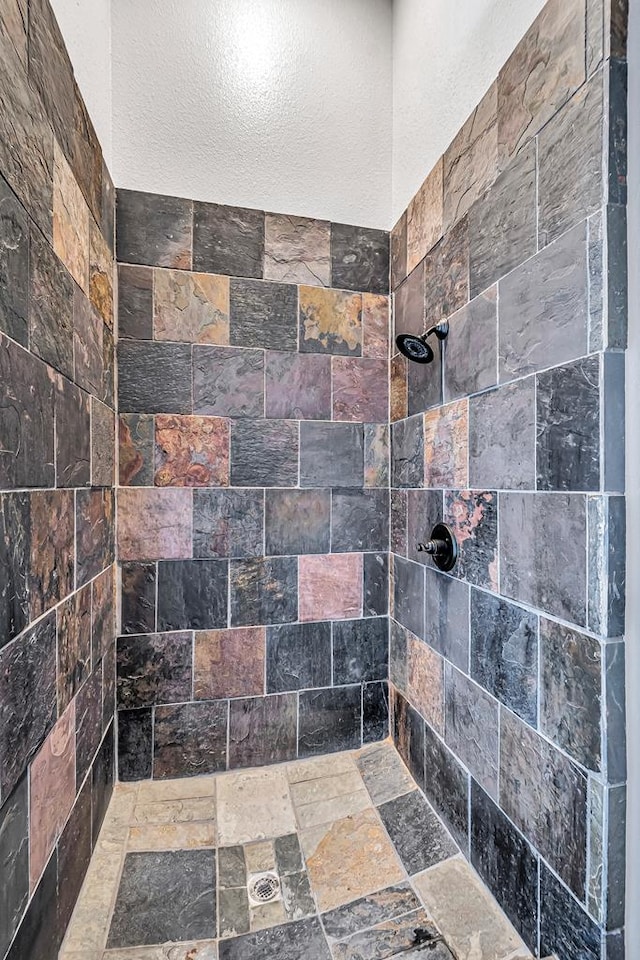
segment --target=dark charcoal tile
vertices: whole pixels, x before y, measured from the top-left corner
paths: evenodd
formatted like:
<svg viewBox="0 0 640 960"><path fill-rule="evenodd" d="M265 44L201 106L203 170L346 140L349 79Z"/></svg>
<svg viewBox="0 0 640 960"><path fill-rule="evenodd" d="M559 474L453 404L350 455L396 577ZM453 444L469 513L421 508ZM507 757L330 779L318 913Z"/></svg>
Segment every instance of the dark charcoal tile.
<svg viewBox="0 0 640 960"><path fill-rule="evenodd" d="M122 710L117 714L118 724L118 780L123 781L134 781L151 777L152 771L152 746L153 742L152 723L152 709L143 709L141 710Z"/></svg>
<svg viewBox="0 0 640 960"><path fill-rule="evenodd" d="M628 151L627 147L628 127L627 105L628 97L628 68L626 63L616 59L611 59L605 68L605 86L607 99L609 130L608 154L609 172L607 185L609 202L624 206L627 202ZM627 13L625 9L621 19L627 19Z"/></svg>
<svg viewBox="0 0 640 960"><path fill-rule="evenodd" d="M601 393L603 401L603 448L601 456L603 464L602 488L608 491L623 491L625 484L625 459L624 455L625 423L625 361L623 353L605 353L602 357L602 382Z"/></svg>
<svg viewBox="0 0 640 960"><path fill-rule="evenodd" d="M468 843L468 823L469 777L454 755L432 729L426 724L424 734L425 752L424 792L466 853Z"/></svg>
<svg viewBox="0 0 640 960"><path fill-rule="evenodd" d="M221 941L219 945L219 960L270 960L276 956L279 960L331 960L331 955L318 918L313 917L295 922L248 934L244 936Z"/></svg>
<svg viewBox="0 0 640 960"><path fill-rule="evenodd" d="M622 782L626 776L625 694L625 660L624 645L622 641L617 643L609 644L604 647L604 675L607 737L606 748L607 770L610 781Z"/></svg>
<svg viewBox="0 0 640 960"><path fill-rule="evenodd" d="M118 333L120 338L144 340L153 340L153 270L146 267L118 264Z"/></svg>
<svg viewBox="0 0 640 960"><path fill-rule="evenodd" d="M535 144L531 143L522 149L485 195L473 205L469 213L470 294L473 298L532 255L536 249Z"/></svg>
<svg viewBox="0 0 640 960"><path fill-rule="evenodd" d="M75 731L76 741L76 784L80 785L90 768L102 738L103 726L102 694L103 684L102 663L100 663L80 690L76 700L76 727Z"/></svg>
<svg viewBox="0 0 640 960"><path fill-rule="evenodd" d="M407 645L408 631L402 626L395 621L392 617L390 620L390 634L389 657L390 679L399 690L405 691L407 686L407 674L408 670L407 655Z"/></svg>
<svg viewBox="0 0 640 960"><path fill-rule="evenodd" d="M76 494L76 546L77 554L76 585L80 586L96 576L115 560L115 503L114 490L78 490Z"/></svg>
<svg viewBox="0 0 640 960"><path fill-rule="evenodd" d="M259 556L263 553L263 491L243 490L195 490L193 509L194 557L203 558L241 558Z"/></svg>
<svg viewBox="0 0 640 960"><path fill-rule="evenodd" d="M159 703L173 703L191 699L193 646L191 633L173 633L141 636L121 636L117 642L117 688L119 708L130 708L149 707Z"/></svg>
<svg viewBox="0 0 640 960"><path fill-rule="evenodd" d="M225 769L227 752L227 700L179 704L174 706L159 706L155 708L154 740L153 745L153 777L162 779L214 773Z"/></svg>
<svg viewBox="0 0 640 960"><path fill-rule="evenodd" d="M103 686L102 691L102 721L103 731L106 730L113 719L116 711L116 674L115 649L111 649L102 659Z"/></svg>
<svg viewBox="0 0 640 960"><path fill-rule="evenodd" d="M300 920L306 917L315 916L316 908L307 872L303 870L297 873L287 875L281 878L283 904L287 920Z"/></svg>
<svg viewBox="0 0 640 960"><path fill-rule="evenodd" d="M12 795L7 798L0 812L0 861L3 865L3 882L0 894L0 952L4 956L28 901L29 891L28 795L27 777L24 777Z"/></svg>
<svg viewBox="0 0 640 960"><path fill-rule="evenodd" d="M73 281L47 241L32 227L30 241L29 333L31 351L67 377L72 378L74 373L73 354Z"/></svg>
<svg viewBox="0 0 640 960"><path fill-rule="evenodd" d="M428 365L413 363L407 363L407 411L409 416L422 413L430 408L440 405L443 399L442 388L442 373L444 349L441 343L437 342L434 346L434 361Z"/></svg>
<svg viewBox="0 0 640 960"><path fill-rule="evenodd" d="M115 344L113 335L106 325L103 325L102 361L103 375L103 387L100 399L110 407L115 408Z"/></svg>
<svg viewBox="0 0 640 960"><path fill-rule="evenodd" d="M500 495L500 540L501 592L507 596L582 626L586 619L585 599L586 589L586 505L584 496L558 493L527 494L509 493ZM551 537L556 548L552 552L546 548Z"/></svg>
<svg viewBox="0 0 640 960"><path fill-rule="evenodd" d="M625 555L625 538L626 530L625 503L623 497L588 497L588 623L590 630L603 636L612 637L622 636L624 630L624 615L626 584Z"/></svg>
<svg viewBox="0 0 640 960"><path fill-rule="evenodd" d="M74 286L73 299L73 331L74 377L76 383L92 395L104 400L113 392L113 369L105 364L106 346L111 347L112 338L99 313L93 307L88 298L79 287Z"/></svg>
<svg viewBox="0 0 640 960"><path fill-rule="evenodd" d="M363 957L373 960L380 960L389 956L392 950L397 957L423 957L427 954L435 960L448 960L451 956L437 928L423 908L383 922L369 929L353 934L345 939L331 944L334 960L358 960Z"/></svg>
<svg viewBox="0 0 640 960"><path fill-rule="evenodd" d="M481 491L445 491L444 500L444 522L450 524L460 549L458 560L453 574L475 585L497 590L498 573L497 568L498 542L498 498L495 492Z"/></svg>
<svg viewBox="0 0 640 960"><path fill-rule="evenodd" d="M542 618L540 622L541 682L540 705L540 727L543 733L579 763L591 770L599 770L601 765L602 666L603 656L600 642L565 626Z"/></svg>
<svg viewBox="0 0 640 960"><path fill-rule="evenodd" d="M3 797L9 795L18 783L26 767L55 723L56 717L56 637L55 614L51 613L16 641L4 647L0 652L0 783Z"/></svg>
<svg viewBox="0 0 640 960"><path fill-rule="evenodd" d="M331 510L331 547L333 552L350 552L384 550L388 549L389 537L389 492L383 489L334 489L332 493Z"/></svg>
<svg viewBox="0 0 640 960"><path fill-rule="evenodd" d="M428 567L425 572L425 616L424 637L431 646L461 670L467 673L469 660L469 586Z"/></svg>
<svg viewBox="0 0 640 960"><path fill-rule="evenodd" d="M66 930L72 914L90 862L92 849L91 822L91 778L88 777L76 800L74 807L58 841L58 923L61 930Z"/></svg>
<svg viewBox="0 0 640 960"><path fill-rule="evenodd" d="M359 685L304 692L299 693L299 715L298 754L300 758L326 753L360 748L361 744L361 690Z"/></svg>
<svg viewBox="0 0 640 960"><path fill-rule="evenodd" d="M127 341L123 340L118 344L119 400L119 410L128 413L166 413L189 414L192 410L191 379L191 349L189 345Z"/></svg>
<svg viewBox="0 0 640 960"><path fill-rule="evenodd" d="M156 853L131 853L126 856L108 939L108 948L181 940L211 939L216 936L216 898L215 853L210 850L182 850Z"/></svg>
<svg viewBox="0 0 640 960"><path fill-rule="evenodd" d="M155 563L122 563L121 568L122 628L124 634L132 634L151 633L155 628L156 568Z"/></svg>
<svg viewBox="0 0 640 960"><path fill-rule="evenodd" d="M362 424L348 423L328 423L300 422L300 482L302 487L323 487L327 486L362 487L364 480L364 433Z"/></svg>
<svg viewBox="0 0 640 960"><path fill-rule="evenodd" d="M296 285L257 280L232 279L230 285L230 342L236 346L264 348L274 350L297 351L297 335L298 291Z"/></svg>
<svg viewBox="0 0 640 960"><path fill-rule="evenodd" d="M428 254L425 259L425 296L426 316L431 324L448 317L464 306L469 301L469 234L467 218L463 219L451 228Z"/></svg>
<svg viewBox="0 0 640 960"><path fill-rule="evenodd" d="M284 623L297 620L298 612L298 576L297 557L280 557L278 558L259 558L242 561L232 560L230 566L230 620L232 626L254 625Z"/></svg>
<svg viewBox="0 0 640 960"><path fill-rule="evenodd" d="M195 346L193 352L194 401L193 406L195 414L238 417L262 417L264 413L264 355L262 351L220 346Z"/></svg>
<svg viewBox="0 0 640 960"><path fill-rule="evenodd" d="M529 948L535 952L537 944L537 915L538 859L533 849L482 789L472 780L471 789L471 862L518 931Z"/></svg>
<svg viewBox="0 0 640 960"><path fill-rule="evenodd" d="M185 199L119 189L117 193L116 240L117 260L122 263L138 264L185 269L191 269L192 202Z"/></svg>
<svg viewBox="0 0 640 960"><path fill-rule="evenodd" d="M193 270L239 277L252 277L261 278L263 274L264 240L264 212L256 210L217 204L195 202L194 208L193 245L194 249Z"/></svg>
<svg viewBox="0 0 640 960"><path fill-rule="evenodd" d="M304 868L302 853L297 834L291 834L275 838L274 843L274 849L277 869L280 876L290 876L302 872Z"/></svg>
<svg viewBox="0 0 640 960"><path fill-rule="evenodd" d="M391 232L390 237L390 256L391 288L393 292L405 278L407 270L407 217L405 211L400 218Z"/></svg>
<svg viewBox="0 0 640 960"><path fill-rule="evenodd" d="M24 346L28 344L29 242L29 222L26 212L10 190L4 179L0 175L0 330Z"/></svg>
<svg viewBox="0 0 640 960"><path fill-rule="evenodd" d="M56 440L56 486L61 487L78 487L88 485L90 481L91 465L91 426L89 396L65 378L58 377L55 395Z"/></svg>
<svg viewBox="0 0 640 960"><path fill-rule="evenodd" d="M403 696L395 692L391 698L391 734L396 747L414 779L421 787L424 783L425 741L425 723L421 716L408 702Z"/></svg>
<svg viewBox="0 0 640 960"><path fill-rule="evenodd" d="M394 555L393 560L393 614L396 620L419 637L423 636L424 630L425 608L425 592L424 567Z"/></svg>
<svg viewBox="0 0 640 960"><path fill-rule="evenodd" d="M267 555L282 555L327 554L330 549L331 505L331 494L329 490L282 490L274 489L265 491L265 551Z"/></svg>
<svg viewBox="0 0 640 960"><path fill-rule="evenodd" d="M232 422L231 433L231 485L257 487L296 486L298 482L298 425L297 421L279 420L241 420Z"/></svg>
<svg viewBox="0 0 640 960"><path fill-rule="evenodd" d="M54 421L53 386L51 372L45 364L0 334L0 487L5 489L38 486L55 486L54 452ZM2 279L0 274L0 299L2 296ZM2 249L0 245L0 270L2 262ZM0 300L0 327L2 318L2 309ZM2 209L0 197L0 217Z"/></svg>
<svg viewBox="0 0 640 960"><path fill-rule="evenodd" d="M231 700L229 720L229 768L248 767L292 760L296 758L297 750L297 696L293 693L270 696Z"/></svg>
<svg viewBox="0 0 640 960"><path fill-rule="evenodd" d="M408 559L424 566L431 563L430 558L422 551L417 550L418 544L425 541L435 525L442 521L443 511L443 495L441 490L412 489L405 492L407 506L406 510L407 544L405 552Z"/></svg>
<svg viewBox="0 0 640 960"><path fill-rule="evenodd" d="M387 231L377 230L349 225L331 223L331 287L381 294L389 293L389 235Z"/></svg>
<svg viewBox="0 0 640 960"><path fill-rule="evenodd" d="M39 491L31 494L29 528L30 537L27 582L27 591L29 598L29 620L33 620L74 590L74 538L73 493L69 491ZM77 558L84 557L83 526L77 522L76 537ZM86 491L77 491L77 500L81 501ZM77 587L81 583L80 568L77 572ZM19 550L22 533L18 530ZM113 561L113 556L100 569Z"/></svg>
<svg viewBox="0 0 640 960"><path fill-rule="evenodd" d="M240 845L231 847L220 847L218 853L218 880L220 888L230 888L243 886L246 884L247 874L244 847Z"/></svg>
<svg viewBox="0 0 640 960"><path fill-rule="evenodd" d="M266 403L265 408L266 416L272 418L310 419L327 420L331 418L331 357L312 354L268 351L266 355L265 378Z"/></svg>
<svg viewBox="0 0 640 960"><path fill-rule="evenodd" d="M469 483L476 488L503 489L532 489L535 484L536 429L535 414L535 377L530 377L471 398L469 405Z"/></svg>
<svg viewBox="0 0 640 960"><path fill-rule="evenodd" d="M347 937L378 924L388 921L419 909L421 904L408 883L402 883L369 895L339 907L322 915L323 926L328 937L337 940Z"/></svg>
<svg viewBox="0 0 640 960"><path fill-rule="evenodd" d="M267 629L266 653L266 676L267 694L308 688L326 687L331 684L331 625L328 621L318 623L288 624L278 626L272 626Z"/></svg>
<svg viewBox="0 0 640 960"><path fill-rule="evenodd" d="M500 804L505 813L539 851L577 895L582 898L585 894L586 846L586 802L587 784L586 777L572 762L525 724L507 711L501 710L500 780Z"/></svg>
<svg viewBox="0 0 640 960"><path fill-rule="evenodd" d="M227 626L227 606L228 562L219 560L175 560L158 562L158 630L201 630Z"/></svg>
<svg viewBox="0 0 640 960"><path fill-rule="evenodd" d="M57 610L57 693L59 714L63 712L89 676L91 669L91 585L87 584L84 588L67 598Z"/></svg>
<svg viewBox="0 0 640 960"><path fill-rule="evenodd" d="M600 486L600 364L598 356L592 356L538 375L536 388L537 430L536 462L537 466L537 488L543 490L598 490Z"/></svg>
<svg viewBox="0 0 640 960"><path fill-rule="evenodd" d="M388 553L365 553L363 561L363 617L387 616L389 603L389 566Z"/></svg>
<svg viewBox="0 0 640 960"><path fill-rule="evenodd" d="M250 928L250 916L248 895L245 880L242 887L228 888L221 887L218 892L218 926L221 939L223 938L236 937L249 932Z"/></svg>
<svg viewBox="0 0 640 960"><path fill-rule="evenodd" d="M389 732L389 690L387 681L373 682L364 684L362 688L362 734L363 744L372 743L387 739Z"/></svg>
<svg viewBox="0 0 640 960"><path fill-rule="evenodd" d="M57 886L57 851L54 851L34 892L28 908L5 960L56 960L64 932L59 926L57 920L58 893Z"/></svg>
<svg viewBox="0 0 640 960"><path fill-rule="evenodd" d="M497 321L497 291L495 287L479 296L450 317L450 334L444 349L444 398L446 402L481 392L496 383L497 349L498 326Z"/></svg>
<svg viewBox="0 0 640 960"><path fill-rule="evenodd" d="M507 602L501 598L473 589L471 593L470 617L471 621L470 666L471 677L528 723L535 727L537 723L538 669L538 620L537 615Z"/></svg>
<svg viewBox="0 0 640 960"><path fill-rule="evenodd" d="M550 871L542 861L540 867L540 955L555 955L561 960L572 960L576 958L583 960L601 960L601 932L599 928L582 907Z"/></svg>
<svg viewBox="0 0 640 960"><path fill-rule="evenodd" d="M429 868L458 852L456 845L433 810L417 789L409 793L387 802L378 808L381 818L408 873L412 875Z"/></svg>
<svg viewBox="0 0 640 960"><path fill-rule="evenodd" d="M425 329L425 289L424 260L420 262L396 290L394 304L394 320L395 324L394 337L406 333L421 335ZM392 353L396 352L396 347L392 345Z"/></svg>
<svg viewBox="0 0 640 960"><path fill-rule="evenodd" d="M445 739L448 745L490 795L498 796L499 730L498 704L486 692L449 664L445 664Z"/></svg>
<svg viewBox="0 0 640 960"><path fill-rule="evenodd" d="M115 779L115 748L114 737L115 721L108 726L93 765L91 777L92 805L92 845L95 846L113 791Z"/></svg>
<svg viewBox="0 0 640 960"><path fill-rule="evenodd" d="M388 650L389 638L388 619L385 617L338 621L333 623L333 681L335 685L348 684L386 679L388 674Z"/></svg>
<svg viewBox="0 0 640 960"><path fill-rule="evenodd" d="M414 488L421 487L424 482L424 429L422 416L416 416L409 419L402 420L392 425L391 434L391 478L392 486Z"/></svg>

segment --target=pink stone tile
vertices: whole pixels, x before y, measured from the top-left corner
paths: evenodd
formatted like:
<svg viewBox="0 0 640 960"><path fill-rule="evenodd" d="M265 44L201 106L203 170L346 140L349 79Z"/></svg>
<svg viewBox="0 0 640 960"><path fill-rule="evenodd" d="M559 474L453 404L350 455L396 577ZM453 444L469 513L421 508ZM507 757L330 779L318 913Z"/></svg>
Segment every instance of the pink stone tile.
<svg viewBox="0 0 640 960"><path fill-rule="evenodd" d="M333 405L333 420L372 423L382 423L388 420L389 391L388 386L388 365L387 360L344 357L334 357L332 363Z"/></svg>
<svg viewBox="0 0 640 960"><path fill-rule="evenodd" d="M363 357L386 359L389 355L389 297L384 295L363 294L362 308L363 330Z"/></svg>
<svg viewBox="0 0 640 960"><path fill-rule="evenodd" d="M335 619L347 619L360 617L362 612L363 556L359 553L340 554L301 556L299 560L299 617L301 621L317 621Z"/></svg>
<svg viewBox="0 0 640 960"><path fill-rule="evenodd" d="M183 488L120 488L118 492L118 544L120 560L184 559L192 556L192 490Z"/></svg>
<svg viewBox="0 0 640 960"><path fill-rule="evenodd" d="M44 868L61 830L72 808L75 797L75 701L73 701L52 729L32 763L30 770L30 885L33 890Z"/></svg>
<svg viewBox="0 0 640 960"><path fill-rule="evenodd" d="M427 412L424 416L425 488L445 487L457 489L466 487L468 482L468 401L464 399Z"/></svg>
<svg viewBox="0 0 640 960"><path fill-rule="evenodd" d="M407 638L407 694L410 701L433 728L442 733L444 729L444 696L443 659L425 643L409 632Z"/></svg>
<svg viewBox="0 0 640 960"><path fill-rule="evenodd" d="M194 658L194 698L206 700L222 698L258 696L264 693L264 680L266 631L264 627L248 627L228 630L197 631L195 635Z"/></svg>
<svg viewBox="0 0 640 960"><path fill-rule="evenodd" d="M155 485L164 487L171 486L227 486L229 482L229 423L225 418L194 416L160 415L155 418L155 450L156 462Z"/></svg>

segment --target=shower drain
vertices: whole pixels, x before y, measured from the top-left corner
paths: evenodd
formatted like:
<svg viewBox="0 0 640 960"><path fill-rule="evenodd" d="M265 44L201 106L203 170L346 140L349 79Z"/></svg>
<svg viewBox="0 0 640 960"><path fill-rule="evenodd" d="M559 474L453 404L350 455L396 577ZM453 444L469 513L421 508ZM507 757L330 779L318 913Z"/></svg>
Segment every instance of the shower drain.
<svg viewBox="0 0 640 960"><path fill-rule="evenodd" d="M278 898L280 894L280 882L276 873L272 872L266 872L250 877L248 883L248 892L250 900L255 904L260 904L272 901Z"/></svg>

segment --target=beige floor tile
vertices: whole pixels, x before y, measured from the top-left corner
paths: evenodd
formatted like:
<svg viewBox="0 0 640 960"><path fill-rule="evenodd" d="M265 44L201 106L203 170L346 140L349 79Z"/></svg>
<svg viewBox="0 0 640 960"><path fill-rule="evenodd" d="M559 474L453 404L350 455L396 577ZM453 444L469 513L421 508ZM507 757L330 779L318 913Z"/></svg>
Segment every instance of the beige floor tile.
<svg viewBox="0 0 640 960"><path fill-rule="evenodd" d="M294 783L352 772L356 769L354 755L350 753L339 753L330 755L298 761L288 764L287 771L289 782Z"/></svg>
<svg viewBox="0 0 640 960"><path fill-rule="evenodd" d="M371 800L366 790L362 786L359 790L321 799L308 803L294 804L297 819L301 830L317 825L330 823L344 818L359 812L371 806Z"/></svg>
<svg viewBox="0 0 640 960"><path fill-rule="evenodd" d="M296 832L296 827L286 774L281 766L221 775L218 780L218 833L220 845L244 844L252 841L271 838Z"/></svg>
<svg viewBox="0 0 640 960"><path fill-rule="evenodd" d="M153 802L178 799L188 799L202 797L215 797L216 785L216 776L204 776L202 777L189 777L180 779L166 780L142 781L139 786L138 799L139 803Z"/></svg>
<svg viewBox="0 0 640 960"><path fill-rule="evenodd" d="M466 861L460 858L454 858L446 861L415 877L413 883L426 908L459 960L523 960L530 957L530 953L493 898Z"/></svg>
<svg viewBox="0 0 640 960"><path fill-rule="evenodd" d="M306 861L311 884L321 910L326 911L402 880L406 875L398 860L393 847L374 809L368 809L326 826L317 826L301 832L300 838Z"/></svg>
<svg viewBox="0 0 640 960"><path fill-rule="evenodd" d="M262 841L260 842L247 844L244 849L246 868L248 874L258 873L265 870L274 870L276 866L274 844L269 841Z"/></svg>
<svg viewBox="0 0 640 960"><path fill-rule="evenodd" d="M216 837L215 824L211 821L194 822L151 824L135 825L130 828L128 838L128 851L161 851L194 849L216 847Z"/></svg>
<svg viewBox="0 0 640 960"><path fill-rule="evenodd" d="M121 950L108 950L101 956L105 960L217 960L218 954L216 941L199 941L197 942L187 942Z"/></svg>
<svg viewBox="0 0 640 960"><path fill-rule="evenodd" d="M122 861L122 853L103 853L95 850L63 943L63 953L70 956L75 952L90 956L97 950L104 950L112 908L119 881Z"/></svg>
<svg viewBox="0 0 640 960"><path fill-rule="evenodd" d="M365 785L375 805L379 805L406 793L415 787L415 782L390 740L364 748L357 757L356 763Z"/></svg>
<svg viewBox="0 0 640 960"><path fill-rule="evenodd" d="M199 798L176 799L160 801L148 801L137 804L133 812L132 824L148 823L170 823L215 820L215 797L201 797Z"/></svg>
<svg viewBox="0 0 640 960"><path fill-rule="evenodd" d="M252 931L259 930L279 925L286 921L286 917L284 907L282 901L274 901L250 909L250 925Z"/></svg>

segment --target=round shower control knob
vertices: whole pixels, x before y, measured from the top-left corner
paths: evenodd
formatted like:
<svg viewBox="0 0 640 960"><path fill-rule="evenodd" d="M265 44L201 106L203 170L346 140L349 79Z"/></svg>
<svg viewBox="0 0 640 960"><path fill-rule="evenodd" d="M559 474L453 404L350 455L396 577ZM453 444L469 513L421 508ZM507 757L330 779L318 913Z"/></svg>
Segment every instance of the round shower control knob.
<svg viewBox="0 0 640 960"><path fill-rule="evenodd" d="M425 552L433 557L434 562L438 568L444 571L450 571L457 561L458 551L457 543L453 532L446 524L440 523L435 526L431 533L431 539L425 543L417 543L418 552Z"/></svg>

